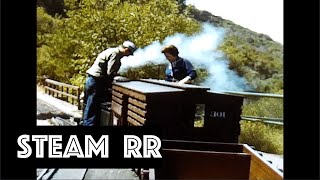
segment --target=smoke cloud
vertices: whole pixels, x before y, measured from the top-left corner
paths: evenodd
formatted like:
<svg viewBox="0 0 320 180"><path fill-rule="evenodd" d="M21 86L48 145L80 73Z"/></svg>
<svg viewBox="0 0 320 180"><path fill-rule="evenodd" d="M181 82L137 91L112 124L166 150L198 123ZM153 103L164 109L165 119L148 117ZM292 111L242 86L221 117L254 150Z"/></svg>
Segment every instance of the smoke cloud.
<svg viewBox="0 0 320 180"><path fill-rule="evenodd" d="M209 75L205 82L200 85L209 87L215 91L244 91L252 89L247 84L245 79L236 75L238 74L228 68L228 61L222 52L217 49L219 45L223 40L226 31L222 28L218 28L208 23L203 23L201 32L193 36L189 36L179 33L169 36L161 43L156 41L142 49L138 49L133 56L122 58L122 66L120 70L121 72L128 68L141 66L149 62L156 64L169 63L161 52L162 46L170 44L174 45L178 48L180 57L187 59L192 63L195 68L204 68L208 71Z"/></svg>

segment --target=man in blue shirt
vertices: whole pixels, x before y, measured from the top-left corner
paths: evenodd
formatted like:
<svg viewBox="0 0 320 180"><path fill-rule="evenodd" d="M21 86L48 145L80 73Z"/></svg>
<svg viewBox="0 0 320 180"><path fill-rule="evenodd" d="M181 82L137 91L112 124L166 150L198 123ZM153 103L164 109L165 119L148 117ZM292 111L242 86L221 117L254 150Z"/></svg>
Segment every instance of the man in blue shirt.
<svg viewBox="0 0 320 180"><path fill-rule="evenodd" d="M183 84L192 83L192 79L193 81L197 76L197 74L191 63L186 59L179 57L179 52L177 48L173 45L166 45L168 46L164 46L161 52L165 55L166 59L170 62L167 67L165 71L166 77L166 81L174 82L178 82L178 84ZM182 125L183 123L186 128L188 128L194 127L194 121L196 110L196 106L193 104L182 103L180 106L178 106L176 110L182 112L183 116L181 117Z"/></svg>
<svg viewBox="0 0 320 180"><path fill-rule="evenodd" d="M179 57L179 52L177 48L173 45L168 45L163 48L161 52L164 53L165 56L170 63L167 67L165 72L166 76L166 81L174 82L178 82L180 84L191 83L193 79L197 78L197 74L193 67L193 65L186 59Z"/></svg>

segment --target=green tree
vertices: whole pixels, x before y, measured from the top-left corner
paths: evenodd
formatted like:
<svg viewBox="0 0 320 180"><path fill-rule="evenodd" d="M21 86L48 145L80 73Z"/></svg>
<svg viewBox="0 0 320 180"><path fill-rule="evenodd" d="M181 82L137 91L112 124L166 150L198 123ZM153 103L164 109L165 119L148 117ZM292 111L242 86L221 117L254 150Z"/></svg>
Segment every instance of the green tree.
<svg viewBox="0 0 320 180"><path fill-rule="evenodd" d="M57 15L56 14L64 16L65 15L64 8L65 8L64 5L64 0L37 0L37 6L41 7L45 9L47 13L53 16Z"/></svg>
<svg viewBox="0 0 320 180"><path fill-rule="evenodd" d="M37 7L37 47L39 47L46 44L46 41L51 38L51 34L55 33L55 32L61 25L61 21L59 16L53 17L46 12L44 8L40 7Z"/></svg>

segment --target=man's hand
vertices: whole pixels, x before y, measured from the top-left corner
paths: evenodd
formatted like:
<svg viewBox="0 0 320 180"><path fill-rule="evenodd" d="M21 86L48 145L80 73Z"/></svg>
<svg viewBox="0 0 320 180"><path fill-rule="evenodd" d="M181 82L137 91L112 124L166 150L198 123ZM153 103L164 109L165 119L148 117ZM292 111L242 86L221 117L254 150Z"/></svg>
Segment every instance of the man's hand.
<svg viewBox="0 0 320 180"><path fill-rule="evenodd" d="M178 82L178 84L182 84L189 83L191 79L191 77L190 76L186 76L186 77Z"/></svg>
<svg viewBox="0 0 320 180"><path fill-rule="evenodd" d="M115 78L114 76L114 81L117 82L127 82L131 80L127 78L122 76L116 76Z"/></svg>

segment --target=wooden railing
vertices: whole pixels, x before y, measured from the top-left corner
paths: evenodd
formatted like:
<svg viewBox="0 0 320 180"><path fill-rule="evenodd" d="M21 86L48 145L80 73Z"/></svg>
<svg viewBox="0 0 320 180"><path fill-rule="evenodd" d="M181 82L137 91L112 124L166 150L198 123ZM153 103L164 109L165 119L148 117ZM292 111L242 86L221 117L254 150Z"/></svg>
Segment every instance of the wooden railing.
<svg viewBox="0 0 320 180"><path fill-rule="evenodd" d="M75 86L63 83L49 79L43 78L39 78L40 84L43 84L45 87L45 93L46 93L53 96L78 106L78 110L81 110L82 106L80 102L80 88L77 86ZM279 94L256 93L245 92L227 91L226 91L227 94L240 95L245 97L245 101L254 98L252 99L263 98L268 98L283 99L283 95ZM283 125L283 118L276 117L262 117L246 115L241 115L241 120L253 121L264 122L262 123L272 124Z"/></svg>
<svg viewBox="0 0 320 180"><path fill-rule="evenodd" d="M61 99L68 102L71 102L71 104L76 105L78 106L78 110L82 109L81 108L80 99L80 88L77 86L75 86L63 83L49 79L45 79L45 93L53 96L54 97Z"/></svg>

